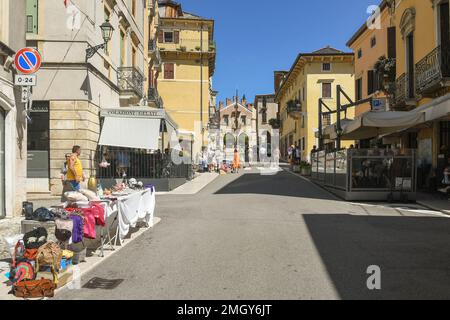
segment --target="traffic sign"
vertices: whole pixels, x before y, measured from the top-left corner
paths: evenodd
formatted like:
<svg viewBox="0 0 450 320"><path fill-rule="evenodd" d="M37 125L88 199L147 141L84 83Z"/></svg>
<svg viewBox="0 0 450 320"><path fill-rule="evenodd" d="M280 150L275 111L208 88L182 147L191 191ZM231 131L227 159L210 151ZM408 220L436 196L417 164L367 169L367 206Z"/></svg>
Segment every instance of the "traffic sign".
<svg viewBox="0 0 450 320"><path fill-rule="evenodd" d="M37 79L36 75L15 75L15 85L18 86L36 86L37 80Z"/></svg>
<svg viewBox="0 0 450 320"><path fill-rule="evenodd" d="M17 70L24 74L32 74L38 71L41 65L41 55L36 49L32 48L23 48L16 53L15 60L15 65Z"/></svg>

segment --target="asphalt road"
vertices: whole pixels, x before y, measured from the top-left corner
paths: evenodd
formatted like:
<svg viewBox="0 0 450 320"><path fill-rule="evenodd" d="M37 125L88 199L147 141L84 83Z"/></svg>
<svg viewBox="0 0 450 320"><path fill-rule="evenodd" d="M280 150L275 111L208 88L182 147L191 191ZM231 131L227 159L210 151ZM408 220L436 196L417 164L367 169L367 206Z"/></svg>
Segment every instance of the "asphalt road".
<svg viewBox="0 0 450 320"><path fill-rule="evenodd" d="M385 299L450 298L450 219L441 216L382 206L352 204L340 201L322 189L288 172L281 172L274 176L266 176L246 171L238 175L221 176L196 195L166 195L157 197L157 215L163 219L154 229L148 231L82 278L83 284L95 277L111 280L118 279L123 280L116 289L95 289L67 290L58 294L57 299ZM379 266L381 271L381 290L368 290L366 282L368 277L367 268L372 265Z"/></svg>

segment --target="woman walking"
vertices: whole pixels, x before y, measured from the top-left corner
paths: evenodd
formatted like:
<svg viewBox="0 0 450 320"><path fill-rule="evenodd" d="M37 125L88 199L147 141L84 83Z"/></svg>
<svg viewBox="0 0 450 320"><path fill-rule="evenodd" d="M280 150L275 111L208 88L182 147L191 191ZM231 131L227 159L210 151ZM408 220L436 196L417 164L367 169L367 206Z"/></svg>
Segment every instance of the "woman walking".
<svg viewBox="0 0 450 320"><path fill-rule="evenodd" d="M240 163L238 150L236 149L234 150L233 165L233 172L235 173L239 173Z"/></svg>

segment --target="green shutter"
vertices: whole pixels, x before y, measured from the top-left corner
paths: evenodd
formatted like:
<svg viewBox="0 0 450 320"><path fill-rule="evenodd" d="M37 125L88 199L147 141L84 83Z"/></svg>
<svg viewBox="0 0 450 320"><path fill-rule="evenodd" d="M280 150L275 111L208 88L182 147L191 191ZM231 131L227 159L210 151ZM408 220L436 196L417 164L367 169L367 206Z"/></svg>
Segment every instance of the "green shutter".
<svg viewBox="0 0 450 320"><path fill-rule="evenodd" d="M38 33L38 0L27 0L26 12L27 18L27 33L31 33L36 34Z"/></svg>

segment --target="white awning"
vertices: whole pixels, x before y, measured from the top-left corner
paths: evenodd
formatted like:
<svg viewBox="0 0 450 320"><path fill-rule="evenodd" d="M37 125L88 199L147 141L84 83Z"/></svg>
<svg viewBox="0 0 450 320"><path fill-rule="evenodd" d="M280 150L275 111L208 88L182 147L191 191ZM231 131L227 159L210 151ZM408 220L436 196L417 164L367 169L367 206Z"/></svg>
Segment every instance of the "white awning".
<svg viewBox="0 0 450 320"><path fill-rule="evenodd" d="M99 145L112 146L129 148L159 150L159 140L161 119L132 118L130 117L105 117L99 141Z"/></svg>
<svg viewBox="0 0 450 320"><path fill-rule="evenodd" d="M388 111L386 112L368 112L358 117L354 120L342 126L343 131L342 140L347 140L366 139L397 132L410 128L425 122L425 114L422 112L398 112ZM331 138L336 138L335 133Z"/></svg>
<svg viewBox="0 0 450 320"><path fill-rule="evenodd" d="M417 108L412 111L417 112L421 112L425 113L425 121L433 121L442 118L450 116L450 93L446 95L435 99L428 103Z"/></svg>

